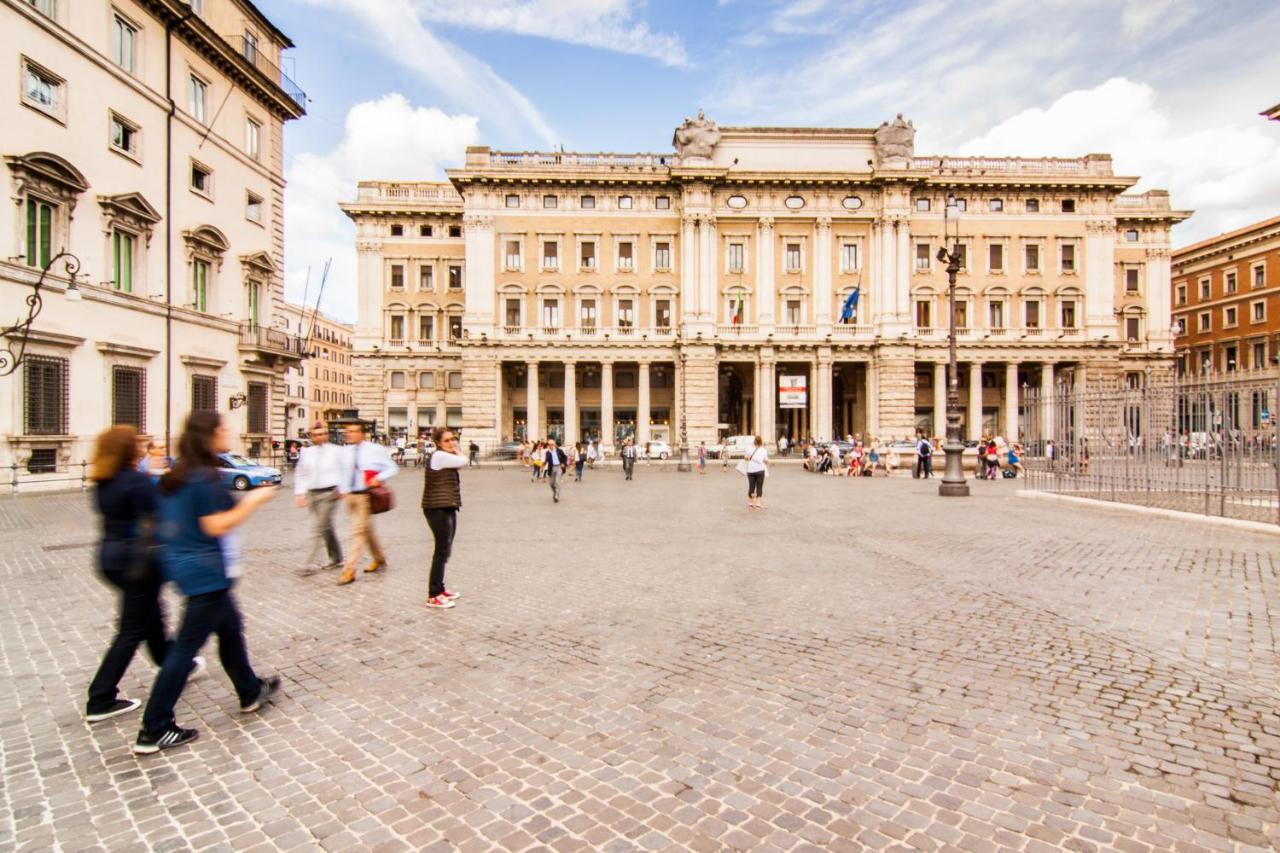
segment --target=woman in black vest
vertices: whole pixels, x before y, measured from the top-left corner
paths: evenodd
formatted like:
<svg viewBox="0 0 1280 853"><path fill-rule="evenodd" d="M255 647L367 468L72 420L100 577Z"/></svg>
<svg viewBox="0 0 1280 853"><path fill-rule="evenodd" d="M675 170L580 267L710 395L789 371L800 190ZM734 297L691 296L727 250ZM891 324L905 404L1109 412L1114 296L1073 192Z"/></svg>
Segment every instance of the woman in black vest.
<svg viewBox="0 0 1280 853"><path fill-rule="evenodd" d="M426 459L422 506L423 512L434 538L434 552L430 571L428 607L447 609L454 607L458 595L447 588L444 581L445 567L450 556L457 523L457 515L461 505L459 469L467 466L468 459L458 453L457 440L453 432L446 427L436 426L431 433L436 448Z"/></svg>

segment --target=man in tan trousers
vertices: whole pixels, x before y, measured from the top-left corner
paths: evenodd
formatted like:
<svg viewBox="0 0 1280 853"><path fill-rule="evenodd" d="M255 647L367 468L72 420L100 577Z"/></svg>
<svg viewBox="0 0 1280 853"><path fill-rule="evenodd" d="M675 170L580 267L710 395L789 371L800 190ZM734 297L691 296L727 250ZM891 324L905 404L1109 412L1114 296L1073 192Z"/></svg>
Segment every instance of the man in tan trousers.
<svg viewBox="0 0 1280 853"><path fill-rule="evenodd" d="M352 423L345 427L346 445L343 459L344 473L343 488L351 513L353 526L352 539L343 573L338 580L339 585L351 584L355 579L357 565L367 545L373 562L364 569L370 574L386 567L386 558L373 526L368 489L380 485L399 471L382 446L368 440L363 423Z"/></svg>

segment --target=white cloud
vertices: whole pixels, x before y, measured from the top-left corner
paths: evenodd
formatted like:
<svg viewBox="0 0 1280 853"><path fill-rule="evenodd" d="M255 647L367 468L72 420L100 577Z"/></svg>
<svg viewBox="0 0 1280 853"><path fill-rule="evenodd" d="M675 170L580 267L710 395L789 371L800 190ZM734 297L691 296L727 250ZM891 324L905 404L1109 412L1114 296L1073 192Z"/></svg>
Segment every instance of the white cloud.
<svg viewBox="0 0 1280 853"><path fill-rule="evenodd" d="M1174 207L1197 210L1196 214L1176 231L1176 243L1183 244L1274 215L1276 198L1280 196L1280 136L1267 123L1251 115L1242 116L1240 122L1180 129L1171 110L1163 109L1152 86L1118 77L1091 89L1072 91L1045 108L1026 109L959 147L962 154L1041 156L1077 156L1092 152L1112 153L1115 173L1140 177L1137 189L1168 188Z"/></svg>
<svg viewBox="0 0 1280 853"><path fill-rule="evenodd" d="M467 28L534 36L628 54L650 57L670 66L686 66L687 54L680 36L652 32L644 21L637 20L634 3L629 0L464 0L415 0L415 9L429 22Z"/></svg>
<svg viewBox="0 0 1280 853"><path fill-rule="evenodd" d="M287 171L285 236L288 256L285 292L292 301L302 300L308 265L311 269L308 303L314 304L324 263L331 257L333 262L320 309L350 322L356 318L356 262L354 225L338 207L338 202L355 199L357 180L429 180L443 178L443 168L462 164L466 145L475 144L478 137L478 118L466 115L449 115L436 108L414 107L402 94L388 94L377 100L358 103L347 114L343 139L325 154L300 153L294 157Z"/></svg>

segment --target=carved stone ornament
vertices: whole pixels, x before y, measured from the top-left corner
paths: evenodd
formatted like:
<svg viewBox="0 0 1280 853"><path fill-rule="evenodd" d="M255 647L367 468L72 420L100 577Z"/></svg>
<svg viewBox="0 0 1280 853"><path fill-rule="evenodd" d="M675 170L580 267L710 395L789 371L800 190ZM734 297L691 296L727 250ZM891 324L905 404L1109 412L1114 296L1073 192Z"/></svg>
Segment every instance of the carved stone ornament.
<svg viewBox="0 0 1280 853"><path fill-rule="evenodd" d="M914 152L914 144L915 130L912 122L905 120L900 112L893 122L884 122L874 133L876 161L878 169L892 168L901 169L910 167Z"/></svg>
<svg viewBox="0 0 1280 853"><path fill-rule="evenodd" d="M1091 234L1109 234L1114 233L1116 226L1114 220L1107 220L1090 220L1086 221L1086 231Z"/></svg>
<svg viewBox="0 0 1280 853"><path fill-rule="evenodd" d="M677 152L679 163L683 165L710 165L712 151L721 138L721 132L715 122L707 119L700 109L696 119L685 118L683 123L675 129L672 143Z"/></svg>
<svg viewBox="0 0 1280 853"><path fill-rule="evenodd" d="M471 213L463 215L464 228L472 230L492 230L495 222L495 216L488 214Z"/></svg>

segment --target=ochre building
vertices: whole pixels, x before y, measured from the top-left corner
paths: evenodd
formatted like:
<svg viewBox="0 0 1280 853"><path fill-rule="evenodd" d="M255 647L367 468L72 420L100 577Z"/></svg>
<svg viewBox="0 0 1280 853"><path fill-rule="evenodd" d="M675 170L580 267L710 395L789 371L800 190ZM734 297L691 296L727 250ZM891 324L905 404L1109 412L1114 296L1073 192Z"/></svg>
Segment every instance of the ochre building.
<svg viewBox="0 0 1280 853"><path fill-rule="evenodd" d="M1115 175L1107 154L1070 159L915 156L913 126L899 118L874 129L718 127L700 115L677 128L671 154L505 153L474 146L445 183L360 183L357 199L342 206L357 225L359 312L354 344L355 402L359 412L395 434L445 423L483 444L534 436L678 441L683 423L691 446L729 434L826 438L849 435L889 438L944 433L948 309L946 273L939 260L948 195L957 197L958 216L951 219L965 258L958 280L959 381L966 436L1018 435L1023 388L1120 380L1171 363L1169 227L1190 214L1172 209L1166 191L1125 195L1138 179Z"/></svg>

